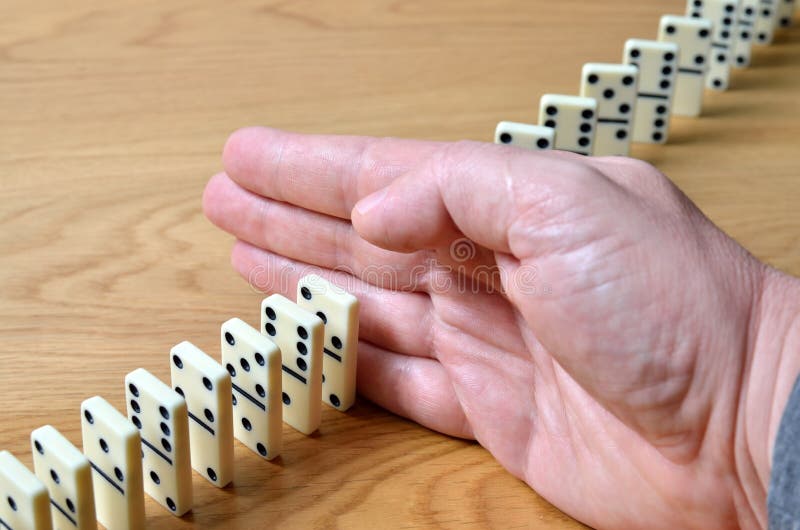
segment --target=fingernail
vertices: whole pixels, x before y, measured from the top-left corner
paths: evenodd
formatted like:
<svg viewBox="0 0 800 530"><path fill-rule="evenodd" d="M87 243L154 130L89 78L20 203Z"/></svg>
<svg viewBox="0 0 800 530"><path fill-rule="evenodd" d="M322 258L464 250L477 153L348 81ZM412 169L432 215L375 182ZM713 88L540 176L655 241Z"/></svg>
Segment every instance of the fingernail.
<svg viewBox="0 0 800 530"><path fill-rule="evenodd" d="M383 189L368 196L358 202L354 208L359 215L366 216L377 206L382 203L387 193L387 188L383 188Z"/></svg>

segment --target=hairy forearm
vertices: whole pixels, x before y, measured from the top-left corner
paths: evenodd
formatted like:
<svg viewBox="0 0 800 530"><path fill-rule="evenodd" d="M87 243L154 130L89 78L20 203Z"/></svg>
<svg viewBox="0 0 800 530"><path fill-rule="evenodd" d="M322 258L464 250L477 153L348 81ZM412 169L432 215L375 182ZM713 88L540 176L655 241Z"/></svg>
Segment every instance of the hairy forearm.
<svg viewBox="0 0 800 530"><path fill-rule="evenodd" d="M736 463L742 485L743 495L740 513L748 513L740 520L766 528L766 496L771 474L773 449L780 422L795 381L800 373L800 280L770 268L765 268L763 287L754 305L750 335L750 354L749 365L744 377L738 428L736 436Z"/></svg>

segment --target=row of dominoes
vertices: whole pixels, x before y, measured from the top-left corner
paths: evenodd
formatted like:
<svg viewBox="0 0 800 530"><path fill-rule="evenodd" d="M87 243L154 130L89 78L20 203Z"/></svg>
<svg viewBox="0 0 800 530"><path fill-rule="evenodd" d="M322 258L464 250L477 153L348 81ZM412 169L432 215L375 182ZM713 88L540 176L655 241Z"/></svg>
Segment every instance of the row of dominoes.
<svg viewBox="0 0 800 530"><path fill-rule="evenodd" d="M702 111L704 88L723 90L728 89L731 66L744 67L750 64L752 42L767 44L772 43L775 27L790 25L795 7L795 0L688 0L685 16L666 15L661 18L657 40L630 39L625 44L622 64L587 63L582 70L580 96L545 94L540 101L539 126L505 121L498 124L495 133L495 143L508 144L535 150L556 149L597 156L629 155L631 142L664 144L668 138L670 117L674 115L696 117Z"/></svg>
<svg viewBox="0 0 800 530"><path fill-rule="evenodd" d="M0 452L0 529L96 528L97 520L110 530L145 527L145 492L177 517L191 509L193 501L192 468L215 486L224 487L233 480L233 437L267 461L281 453L283 420L306 435L318 429L321 421L321 400L344 412L355 402L359 302L355 297L314 274L299 281L297 304L278 294L264 298L261 308L261 333L236 317L221 325L221 364L186 340L170 350L171 387L141 367L125 376L127 418L100 396L89 398L81 404L83 454L52 426L43 426L30 434L35 475L7 451Z"/></svg>

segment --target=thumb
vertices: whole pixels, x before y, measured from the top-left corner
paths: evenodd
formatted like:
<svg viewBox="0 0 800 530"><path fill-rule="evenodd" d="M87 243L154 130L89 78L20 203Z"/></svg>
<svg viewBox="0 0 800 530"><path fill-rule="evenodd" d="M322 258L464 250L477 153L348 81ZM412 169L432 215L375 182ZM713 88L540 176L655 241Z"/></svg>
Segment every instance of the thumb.
<svg viewBox="0 0 800 530"><path fill-rule="evenodd" d="M572 187L578 184L565 176L579 176L586 173L584 158L561 152L529 152L514 148L475 142L460 142L445 145L418 166L386 187L363 198L354 207L351 213L352 224L361 237L383 248L404 252L445 247L463 236L492 251L508 254L514 254L508 232L522 211L568 186Z"/></svg>
<svg viewBox="0 0 800 530"><path fill-rule="evenodd" d="M460 233L444 203L437 183L431 177L425 178L424 172L415 171L398 178L386 187L362 199L355 205L351 214L352 224L361 237L383 248L401 252L413 252L420 249L435 248L460 237Z"/></svg>

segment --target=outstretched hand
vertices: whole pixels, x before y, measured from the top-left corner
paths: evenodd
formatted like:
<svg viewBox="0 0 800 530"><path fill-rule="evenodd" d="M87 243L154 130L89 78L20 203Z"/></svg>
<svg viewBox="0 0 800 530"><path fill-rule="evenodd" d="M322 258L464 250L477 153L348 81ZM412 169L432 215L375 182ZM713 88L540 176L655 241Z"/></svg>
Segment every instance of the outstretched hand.
<svg viewBox="0 0 800 530"><path fill-rule="evenodd" d="M774 421L741 421L752 399L772 403L773 391L750 384L762 292L772 273L713 225L669 180L645 163L623 158L590 158L559 152L532 153L513 148L468 142L452 144L389 139L307 136L255 128L237 131L225 145L224 172L213 177L205 190L204 207L209 220L238 238L231 259L236 270L262 290L293 296L297 280L312 267L359 297L362 306L358 369L358 392L382 406L445 434L477 440L511 472L567 513L596 528L690 528L755 527L765 525L765 473L768 478L768 433L774 433Z"/></svg>

